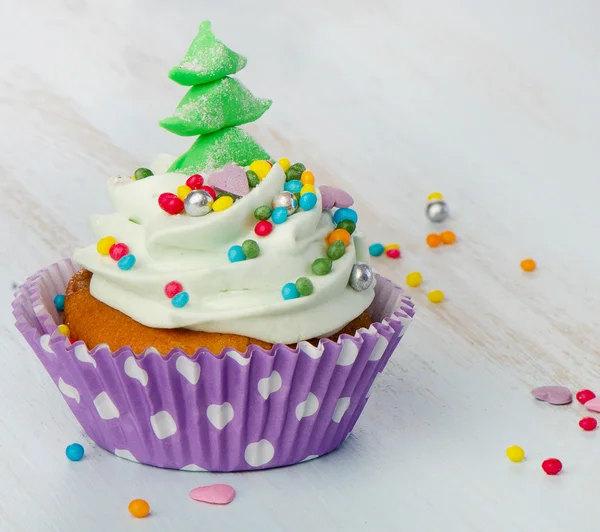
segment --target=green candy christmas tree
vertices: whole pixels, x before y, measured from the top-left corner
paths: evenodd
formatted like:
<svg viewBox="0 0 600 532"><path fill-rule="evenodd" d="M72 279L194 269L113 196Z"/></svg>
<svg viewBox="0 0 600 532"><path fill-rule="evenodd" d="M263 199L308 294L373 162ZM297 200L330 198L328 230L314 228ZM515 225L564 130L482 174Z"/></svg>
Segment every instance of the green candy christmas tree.
<svg viewBox="0 0 600 532"><path fill-rule="evenodd" d="M161 121L160 125L172 133L183 136L200 135L192 147L172 164L168 171L190 174L213 170L232 162L244 167L256 160L269 160L270 156L244 131L234 126L255 121L271 106L271 101L257 98L236 79L228 77L245 67L247 60L233 51L217 40L211 30L210 21L200 23L199 31L180 64L169 71L169 78L183 86L192 86L171 116Z"/></svg>

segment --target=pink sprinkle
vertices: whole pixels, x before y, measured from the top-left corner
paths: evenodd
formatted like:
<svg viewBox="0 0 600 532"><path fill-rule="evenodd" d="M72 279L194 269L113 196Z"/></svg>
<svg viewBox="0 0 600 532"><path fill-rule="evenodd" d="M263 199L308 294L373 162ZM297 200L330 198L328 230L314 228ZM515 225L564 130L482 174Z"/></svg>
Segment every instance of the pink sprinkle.
<svg viewBox="0 0 600 532"><path fill-rule="evenodd" d="M189 495L194 500L211 504L224 505L231 503L234 499L236 494L235 490L232 486L225 484L215 484L208 486L201 486L192 490Z"/></svg>
<svg viewBox="0 0 600 532"><path fill-rule="evenodd" d="M125 255L129 254L129 249L127 245L123 243L117 243L113 244L109 250L110 257L114 260L117 261L124 257Z"/></svg>
<svg viewBox="0 0 600 532"><path fill-rule="evenodd" d="M183 287L182 284L177 281L171 281L165 285L164 290L165 293L168 298L172 298L179 293L183 291Z"/></svg>

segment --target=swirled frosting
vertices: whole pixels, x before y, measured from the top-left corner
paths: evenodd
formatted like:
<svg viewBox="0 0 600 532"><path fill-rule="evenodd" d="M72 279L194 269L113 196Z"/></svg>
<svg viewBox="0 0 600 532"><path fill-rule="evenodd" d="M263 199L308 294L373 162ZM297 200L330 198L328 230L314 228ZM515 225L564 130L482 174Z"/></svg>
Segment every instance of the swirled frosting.
<svg viewBox="0 0 600 532"><path fill-rule="evenodd" d="M358 293L347 284L356 261L369 262L367 249L360 236L355 233L344 255L333 263L332 272L319 277L311 272L311 264L317 258L325 256L325 237L335 228L330 211L322 211L321 196L317 188L317 206L309 211L298 210L283 224L275 225L271 234L263 238L254 235L254 210L261 205L270 205L273 198L284 189L286 177L281 165L275 164L267 176L247 195L239 199L227 210L198 217L184 215L170 216L159 208L157 198L163 192L175 192L187 177L177 173L165 173L137 181L117 178L109 180L108 189L116 213L91 216L91 228L98 239L109 235L126 244L137 260L132 270L121 270L110 257L99 254L94 245L76 251L74 260L93 273L90 290L94 297L147 326L157 328L178 328L243 335L272 343L289 343L332 334L363 312L374 298L374 286ZM228 248L252 238L260 244L260 255L255 259L231 263L228 258ZM309 277L315 287L312 295L284 301L281 292L282 286L300 277ZM189 302L184 308L175 308L164 292L165 284L175 280L181 283L190 296Z"/></svg>

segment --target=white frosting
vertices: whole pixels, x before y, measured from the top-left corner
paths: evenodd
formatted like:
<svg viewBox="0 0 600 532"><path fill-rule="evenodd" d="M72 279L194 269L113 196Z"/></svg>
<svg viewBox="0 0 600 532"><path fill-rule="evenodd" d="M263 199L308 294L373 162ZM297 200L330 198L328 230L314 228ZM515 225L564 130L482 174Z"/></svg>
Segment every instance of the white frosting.
<svg viewBox="0 0 600 532"><path fill-rule="evenodd" d="M179 328L244 335L272 343L290 343L328 335L338 330L365 310L374 298L374 286L359 293L347 285L353 265L358 261L369 262L368 252L360 236L355 234L343 257L334 261L331 273L316 277L311 270L311 264L317 258L326 256L326 237L334 228L330 212L322 211L321 196L317 189L318 204L310 211L299 210L265 237L256 236L253 230L256 223L253 213L258 206L271 204L272 198L284 189L285 175L281 167L275 164L268 175L258 186L228 209L201 217L171 216L159 209L157 198L163 192L176 192L178 186L185 182L185 175L170 173L152 176L140 181L116 178L109 181L109 195L117 213L91 216L91 227L96 237L112 236L127 245L138 261L131 270L121 271L114 260L97 252L95 245L75 251L75 261L92 272L91 295L145 325L157 328ZM310 278L314 285L313 295L285 301L281 294L282 286L303 276ZM227 250L247 239L256 240L260 247L260 257L240 262L230 263ZM181 283L190 296L189 304L177 309L164 294L164 285L175 280Z"/></svg>

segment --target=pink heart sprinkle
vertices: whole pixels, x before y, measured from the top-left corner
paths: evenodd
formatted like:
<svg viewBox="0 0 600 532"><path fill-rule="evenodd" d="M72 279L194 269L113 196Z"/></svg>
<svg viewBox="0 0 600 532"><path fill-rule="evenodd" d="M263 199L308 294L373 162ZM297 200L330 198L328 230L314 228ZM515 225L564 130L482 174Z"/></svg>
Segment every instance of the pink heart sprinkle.
<svg viewBox="0 0 600 532"><path fill-rule="evenodd" d="M537 400L543 401L553 405L564 405L572 402L572 392L567 388L563 386L541 386L533 389L531 393Z"/></svg>
<svg viewBox="0 0 600 532"><path fill-rule="evenodd" d="M190 491L190 497L194 500L211 504L224 505L231 503L234 499L236 494L235 490L232 486L225 484L215 484L208 486L200 486Z"/></svg>
<svg viewBox="0 0 600 532"><path fill-rule="evenodd" d="M249 193L249 186L247 177L244 169L234 164L228 164L221 169L209 175L207 180L211 187L215 188L234 195L240 197L244 196Z"/></svg>
<svg viewBox="0 0 600 532"><path fill-rule="evenodd" d="M319 187L322 198L322 207L325 211L335 207L340 208L346 208L352 206L354 202L353 198L346 192L338 188L324 185Z"/></svg>
<svg viewBox="0 0 600 532"><path fill-rule="evenodd" d="M596 412L600 412L600 398L596 396L596 398L590 400L585 403L584 405L588 410Z"/></svg>

